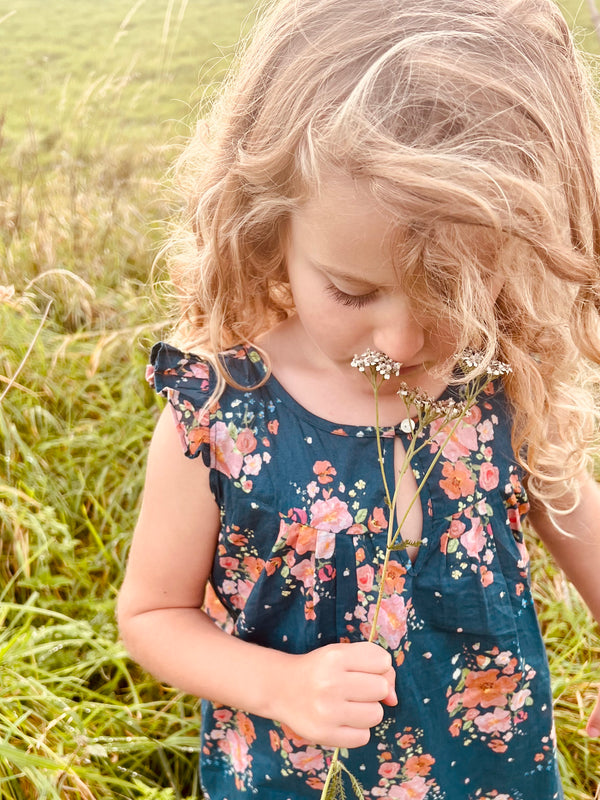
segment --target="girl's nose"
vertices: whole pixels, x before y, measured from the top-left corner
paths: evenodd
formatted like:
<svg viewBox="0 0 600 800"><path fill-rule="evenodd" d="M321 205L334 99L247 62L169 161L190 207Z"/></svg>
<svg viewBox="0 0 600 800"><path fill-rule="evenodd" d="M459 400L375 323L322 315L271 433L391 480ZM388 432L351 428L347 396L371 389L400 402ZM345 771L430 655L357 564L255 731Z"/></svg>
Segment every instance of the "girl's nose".
<svg viewBox="0 0 600 800"><path fill-rule="evenodd" d="M423 328L417 323L404 303L397 304L392 308L386 309L386 313L382 315L375 324L373 332L373 345L376 350L384 353L389 357L404 364L411 365L419 361L425 342L425 336Z"/></svg>

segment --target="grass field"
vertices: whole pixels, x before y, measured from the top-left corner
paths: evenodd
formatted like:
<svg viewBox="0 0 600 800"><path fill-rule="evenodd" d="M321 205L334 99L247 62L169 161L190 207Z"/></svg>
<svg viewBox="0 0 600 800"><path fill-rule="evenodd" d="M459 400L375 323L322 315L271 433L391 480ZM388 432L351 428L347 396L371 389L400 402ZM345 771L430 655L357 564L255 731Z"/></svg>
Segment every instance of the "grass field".
<svg viewBox="0 0 600 800"><path fill-rule="evenodd" d="M173 205L168 185L168 169L190 125L222 75L240 30L247 30L251 4L242 0L102 0L0 0L0 281L0 765L1 800L139 798L163 800L196 796L197 702L155 682L129 661L117 638L114 609L143 478L145 451L159 407L142 379L149 345L166 330L162 307L152 299L147 279ZM574 592L533 543L536 595L552 661L561 762L567 800L592 800L597 790L600 745L580 736L600 664L600 640ZM574 6L568 10L589 49L598 49L596 38L585 33L586 19Z"/></svg>

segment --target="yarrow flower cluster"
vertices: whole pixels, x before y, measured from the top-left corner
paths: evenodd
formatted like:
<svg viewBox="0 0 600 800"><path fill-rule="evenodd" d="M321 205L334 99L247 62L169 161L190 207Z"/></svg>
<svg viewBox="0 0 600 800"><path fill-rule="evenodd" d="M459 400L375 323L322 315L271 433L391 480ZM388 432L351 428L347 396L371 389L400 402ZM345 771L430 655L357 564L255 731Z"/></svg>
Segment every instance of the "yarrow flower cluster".
<svg viewBox="0 0 600 800"><path fill-rule="evenodd" d="M465 372L479 368L483 362L483 354L469 348L462 353L455 356L459 366ZM491 379L503 376L512 373L512 368L504 362L497 360L491 360L486 367L486 373Z"/></svg>
<svg viewBox="0 0 600 800"><path fill-rule="evenodd" d="M356 368L363 373L368 371L375 374L379 374L383 379L389 380L391 374L398 377L403 363L393 360L383 353L367 349L363 354L354 356L351 362L351 366Z"/></svg>
<svg viewBox="0 0 600 800"><path fill-rule="evenodd" d="M442 400L435 399L419 388L410 388L406 383L402 383L397 393L402 399L409 413L411 408L415 409L418 418L424 427L439 419L444 419L449 422L465 413L465 402L450 398ZM417 424L411 420L413 429ZM402 429L406 431L406 426L401 425Z"/></svg>

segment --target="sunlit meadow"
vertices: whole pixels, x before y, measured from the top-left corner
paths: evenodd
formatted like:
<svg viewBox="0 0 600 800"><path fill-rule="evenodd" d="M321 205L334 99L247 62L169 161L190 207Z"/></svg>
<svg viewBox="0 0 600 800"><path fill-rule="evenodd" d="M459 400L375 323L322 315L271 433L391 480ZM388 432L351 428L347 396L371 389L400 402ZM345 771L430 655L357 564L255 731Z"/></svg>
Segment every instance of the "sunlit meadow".
<svg viewBox="0 0 600 800"><path fill-rule="evenodd" d="M149 291L149 273L175 203L169 189L169 168L184 137L218 85L240 32L247 30L252 17L250 0L0 0L0 491L0 798L19 800L133 798L168 800L197 796L198 702L155 682L129 661L117 635L113 612L142 483L146 449L159 405L142 379L149 345L165 331L164 306ZM568 800L592 800L596 792L600 745L580 735L600 671L600 639L572 589L533 543L537 600L552 660L561 763ZM574 4L568 11L588 49L598 51L598 41Z"/></svg>

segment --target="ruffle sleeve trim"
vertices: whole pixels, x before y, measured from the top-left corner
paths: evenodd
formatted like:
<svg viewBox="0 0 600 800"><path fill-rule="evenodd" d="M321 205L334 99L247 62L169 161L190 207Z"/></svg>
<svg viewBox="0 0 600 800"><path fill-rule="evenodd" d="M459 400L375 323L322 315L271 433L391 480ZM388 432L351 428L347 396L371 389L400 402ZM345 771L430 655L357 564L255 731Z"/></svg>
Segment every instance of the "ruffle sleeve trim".
<svg viewBox="0 0 600 800"><path fill-rule="evenodd" d="M168 344L159 341L152 349L149 363L146 373L146 379L159 395L166 397L169 401L185 455L192 459L202 455L205 465L210 467L210 436L209 432L210 414L206 404L215 386L215 377L212 370L206 362L196 355L182 352Z"/></svg>

